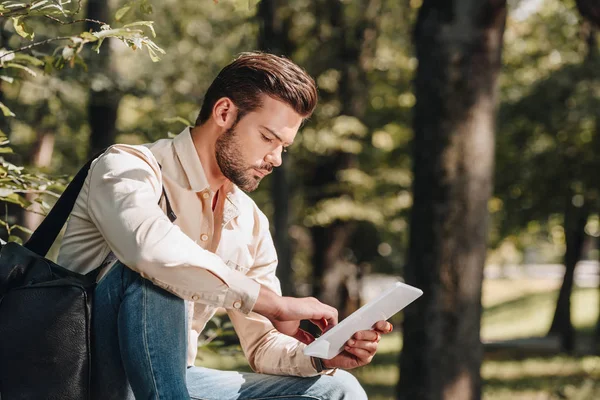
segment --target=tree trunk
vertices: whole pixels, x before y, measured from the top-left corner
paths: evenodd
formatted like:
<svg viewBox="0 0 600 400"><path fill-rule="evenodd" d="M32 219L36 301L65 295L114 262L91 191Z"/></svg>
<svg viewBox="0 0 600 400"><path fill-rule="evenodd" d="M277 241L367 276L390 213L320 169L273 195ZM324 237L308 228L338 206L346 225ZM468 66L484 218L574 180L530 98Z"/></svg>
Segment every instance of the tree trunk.
<svg viewBox="0 0 600 400"><path fill-rule="evenodd" d="M415 82L416 103L414 118L414 174L409 253L405 276L407 283L423 289L424 295L405 310L403 329L404 342L400 360L400 377L397 398L426 400L481 399L481 385L480 369L483 351L480 339L481 291L486 250L488 218L487 204L491 194L495 146L496 83L501 64L502 40L506 17L506 0L425 0L419 12L415 33L416 52L419 61Z"/></svg>
<svg viewBox="0 0 600 400"><path fill-rule="evenodd" d="M295 295L295 287L292 266L292 260L291 245L289 235L289 227L290 223L289 210L291 185L289 181L290 169L290 158L285 152L282 156L282 165L273 171L271 195L274 208L273 223L274 241L278 257L277 275L281 283L283 295L291 296ZM279 55L290 57L294 47L290 41L288 35L290 23L290 18L281 18L278 11L283 5L280 0L262 0L258 7L258 16L260 25L259 38L259 48L264 51Z"/></svg>
<svg viewBox="0 0 600 400"><path fill-rule="evenodd" d="M583 205L578 207L573 204L571 195L567 200L564 221L564 228L566 240L566 249L564 258L565 272L562 284L560 289L555 311L551 326L548 335L555 335L559 336L563 350L569 352L573 352L575 343L574 338L574 330L571 319L571 296L574 280L574 274L576 266L581 258L583 246L585 241L585 228L589 214L589 210L587 205Z"/></svg>
<svg viewBox="0 0 600 400"><path fill-rule="evenodd" d="M90 130L88 157L92 156L102 149L114 143L116 138L116 127L117 113L121 95L115 86L114 74L111 68L112 51L110 47L110 40L101 47L100 54L88 58L88 64L92 73L92 81L89 92L88 119ZM109 23L112 15L107 0L88 0L86 14L88 18ZM86 21L86 30L97 30L99 25Z"/></svg>
<svg viewBox="0 0 600 400"><path fill-rule="evenodd" d="M594 349L595 354L600 355L600 314L599 312L598 318L596 324L594 340ZM600 311L600 295L599 298L599 304L598 308ZM600 274L600 271L597 272ZM600 287L599 285L599 289L600 291Z"/></svg>

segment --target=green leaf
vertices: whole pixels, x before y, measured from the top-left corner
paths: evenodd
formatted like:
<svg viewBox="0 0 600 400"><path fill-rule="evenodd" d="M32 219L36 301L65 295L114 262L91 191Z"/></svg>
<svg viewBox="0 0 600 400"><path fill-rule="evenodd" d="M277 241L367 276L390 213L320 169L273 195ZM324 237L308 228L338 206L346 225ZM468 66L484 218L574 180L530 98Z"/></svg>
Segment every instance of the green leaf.
<svg viewBox="0 0 600 400"><path fill-rule="evenodd" d="M136 22L124 25L123 27L126 28L137 26L145 26L149 27L152 32L153 37L156 37L156 33L153 26L154 21L136 21Z"/></svg>
<svg viewBox="0 0 600 400"><path fill-rule="evenodd" d="M179 122L185 125L186 126L191 126L192 124L190 121L180 116L175 116L177 117L168 117L163 119L164 122L168 123L172 123Z"/></svg>
<svg viewBox="0 0 600 400"><path fill-rule="evenodd" d="M44 61L32 56L20 53L16 53L14 59L14 60L23 61L35 66L42 66L45 64Z"/></svg>
<svg viewBox="0 0 600 400"><path fill-rule="evenodd" d="M33 30L30 26L26 24L25 19L23 16L12 17L14 27L16 32L21 36L26 39L33 40L35 35L34 31Z"/></svg>
<svg viewBox="0 0 600 400"><path fill-rule="evenodd" d="M9 147L0 147L0 154L3 154L14 153L13 149Z"/></svg>
<svg viewBox="0 0 600 400"><path fill-rule="evenodd" d="M16 193L13 193L7 196L0 196L2 200L7 202L19 205L24 208L25 208L29 207L32 203L23 197Z"/></svg>
<svg viewBox="0 0 600 400"><path fill-rule="evenodd" d="M0 110L2 110L4 116L7 117L15 117L15 115L4 103L0 102Z"/></svg>
<svg viewBox="0 0 600 400"><path fill-rule="evenodd" d="M0 188L0 197L5 197L9 196L14 193L14 190L10 188L9 188L4 187Z"/></svg>
<svg viewBox="0 0 600 400"><path fill-rule="evenodd" d="M130 11L131 7L130 4L119 9L115 14L115 20L118 21L119 21Z"/></svg>
<svg viewBox="0 0 600 400"><path fill-rule="evenodd" d="M33 10L40 7L46 5L44 4L48 3L48 0L44 0L33 4L32 5L30 9L31 10Z"/></svg>
<svg viewBox="0 0 600 400"><path fill-rule="evenodd" d="M8 239L8 242L14 242L18 243L22 245L23 243L22 239L19 237L14 235L10 235Z"/></svg>
<svg viewBox="0 0 600 400"><path fill-rule="evenodd" d="M79 35L82 39L83 39L89 42L95 42L99 39L96 36L89 32L84 32Z"/></svg>
<svg viewBox="0 0 600 400"><path fill-rule="evenodd" d="M29 229L23 226L19 225L14 225L11 227L11 231L13 229L19 230L23 232L28 234L32 234L33 232Z"/></svg>
<svg viewBox="0 0 600 400"><path fill-rule="evenodd" d="M6 62L5 67L21 69L25 71L34 77L38 76L37 75L37 73L28 67L25 66L20 64L14 63L7 63Z"/></svg>
<svg viewBox="0 0 600 400"><path fill-rule="evenodd" d="M100 46L102 45L104 38L100 38L96 44L96 45L92 47L92 50L98 53L99 53Z"/></svg>
<svg viewBox="0 0 600 400"><path fill-rule="evenodd" d="M9 83L13 83L14 82L14 78L2 75L0 75L0 79L5 81Z"/></svg>
<svg viewBox="0 0 600 400"><path fill-rule="evenodd" d="M150 57L153 62L157 62L161 60L160 59L154 50L152 50L149 46L148 48L148 52Z"/></svg>

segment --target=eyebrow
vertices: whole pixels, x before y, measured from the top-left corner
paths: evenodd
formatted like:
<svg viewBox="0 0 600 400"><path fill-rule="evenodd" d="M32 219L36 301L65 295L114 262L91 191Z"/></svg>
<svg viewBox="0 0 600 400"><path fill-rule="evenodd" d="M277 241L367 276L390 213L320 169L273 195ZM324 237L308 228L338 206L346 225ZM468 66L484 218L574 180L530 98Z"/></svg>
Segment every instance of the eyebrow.
<svg viewBox="0 0 600 400"><path fill-rule="evenodd" d="M279 135L269 128L265 126L261 125L260 124L260 128L262 128L266 130L271 134L277 138L281 143L287 146L289 146L294 143L288 143L282 140L282 139Z"/></svg>

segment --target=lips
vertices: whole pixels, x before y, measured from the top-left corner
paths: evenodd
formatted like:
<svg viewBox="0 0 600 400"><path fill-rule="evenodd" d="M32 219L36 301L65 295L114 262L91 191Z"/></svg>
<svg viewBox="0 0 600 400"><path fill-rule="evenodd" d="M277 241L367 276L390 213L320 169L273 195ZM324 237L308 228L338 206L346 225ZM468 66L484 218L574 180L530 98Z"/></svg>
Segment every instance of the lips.
<svg viewBox="0 0 600 400"><path fill-rule="evenodd" d="M259 177L263 178L264 177L270 173L269 171L262 170L254 168L254 170L259 176Z"/></svg>

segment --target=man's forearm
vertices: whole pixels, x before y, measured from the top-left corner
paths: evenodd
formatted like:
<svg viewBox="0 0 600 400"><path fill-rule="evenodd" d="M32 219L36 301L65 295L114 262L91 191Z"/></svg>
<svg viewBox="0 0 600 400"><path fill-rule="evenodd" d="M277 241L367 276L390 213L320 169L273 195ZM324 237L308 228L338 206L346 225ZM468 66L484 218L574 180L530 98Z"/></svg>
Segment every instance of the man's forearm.
<svg viewBox="0 0 600 400"><path fill-rule="evenodd" d="M276 293L265 286L261 285L258 297L253 309L253 311L266 317L270 319L276 318L281 311L280 304L282 298Z"/></svg>

